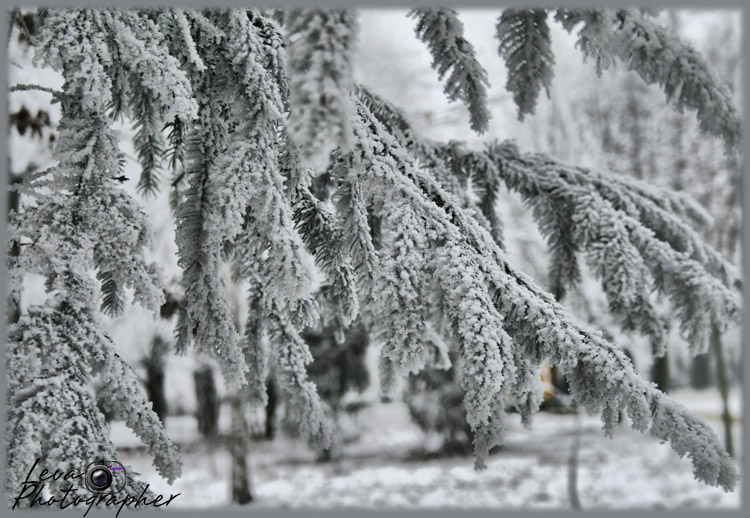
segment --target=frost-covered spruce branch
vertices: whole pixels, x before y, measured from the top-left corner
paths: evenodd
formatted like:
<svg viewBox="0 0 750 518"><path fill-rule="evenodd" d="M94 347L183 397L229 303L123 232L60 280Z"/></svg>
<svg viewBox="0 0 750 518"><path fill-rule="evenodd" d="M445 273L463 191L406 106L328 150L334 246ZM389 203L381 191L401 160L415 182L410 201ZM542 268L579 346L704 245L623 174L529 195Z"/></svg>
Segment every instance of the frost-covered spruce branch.
<svg viewBox="0 0 750 518"><path fill-rule="evenodd" d="M533 207L543 233L547 231L551 246L550 225L560 230L558 221L564 217L566 233L554 237L554 244L568 242L563 248L585 251L589 263L601 279L610 303L610 312L624 320L624 329L641 328L658 343L657 351L663 347L665 330L648 299L652 287L668 296L678 314L682 329L694 353L706 352L711 322L724 329L731 323L737 323L741 313L739 292L741 285L739 271L699 237L696 231L678 216L690 209L668 192L651 187L651 194L643 194L644 186L621 177L570 167L543 156L520 156L514 146L490 145L486 153L496 164L501 176L510 189L519 191ZM552 245L553 265L563 260L576 261L574 254L555 261L554 255L558 249ZM567 287L576 280L557 277ZM669 210L677 204L677 214Z"/></svg>
<svg viewBox="0 0 750 518"><path fill-rule="evenodd" d="M541 154L521 154L513 143L492 143L482 152L471 151L457 143L442 144L419 141L396 108L360 88L360 96L402 143L427 165L439 160L459 178L471 180L491 216L494 204L485 202L493 189L496 198L500 180L511 190L519 192L531 207L540 229L547 238L551 257L549 272L551 290L559 300L566 290L581 281L577 255L585 252L587 261L600 278L609 301L611 313L619 318L625 330L639 330L653 339L655 351L661 354L665 345L668 320L657 314L650 295L654 289L669 297L693 353L706 352L712 322L722 329L739 321L741 281L739 271L701 238L686 221L706 223L708 215L690 199L679 193L658 189L643 182L617 175L568 166Z"/></svg>
<svg viewBox="0 0 750 518"><path fill-rule="evenodd" d="M479 374L463 363L467 409L468 418L476 434L475 447L480 467L489 448L498 443L502 430L502 409L495 406L499 398L476 405L475 395L494 389L496 394L506 393L509 380L520 375L505 364L513 360L500 352L506 350L499 342L507 333L519 349L537 365L546 357L559 366L570 381L574 398L591 413L601 412L606 431L610 434L620 411L627 411L636 430L645 431L670 442L676 453L692 458L695 477L709 484L732 489L738 477L735 466L712 430L701 420L693 416L682 406L671 401L652 384L639 376L624 353L600 336L581 329L566 316L560 306L528 277L514 270L504 259L504 254L485 229L459 207L451 194L445 192L429 175L415 167L410 157L373 117L364 112L362 117L369 128L363 156L381 145L387 150L392 168L382 170L382 179L393 183L404 198L412 197L412 209L424 225L443 231L434 246L444 248L461 247L453 252L473 267L454 265L463 274L456 278L464 291L462 302L478 297L462 314L464 322L453 321L455 332L470 366L472 357L479 359ZM496 346L482 351L470 334L493 324L492 314L503 316L497 330L489 335ZM412 354L399 353L392 358L402 370L413 369ZM450 307L452 301L443 295L442 305ZM441 276L450 290L451 277ZM393 326L399 323L385 320L382 326ZM522 404L521 411L535 410ZM530 383L538 376L528 376L526 382ZM487 294L494 306L486 305ZM476 320L469 315L481 314ZM420 348L410 343L412 350ZM381 158L372 152L373 159Z"/></svg>
<svg viewBox="0 0 750 518"><path fill-rule="evenodd" d="M486 71L475 58L473 45L463 37L464 28L455 10L444 8L437 9L427 8L419 8L411 11L408 15L418 20L415 30L418 37L426 43L433 58L432 66L438 73L440 79L445 81L444 92L450 101L461 100L467 107L470 114L471 127L480 134L486 131L490 117L490 113L487 106L487 90L489 83Z"/></svg>
<svg viewBox="0 0 750 518"><path fill-rule="evenodd" d="M293 201L295 225L309 251L315 258L316 263L327 279L327 284L324 288L325 302L328 306L328 311L323 311L322 316L330 315L336 321L337 327L349 327L359 312L359 301L357 291L357 280L354 267L344 241L345 234L339 223L334 207L318 198L310 191L309 174L302 174L298 171L295 175L298 179L294 188ZM294 153L294 145L289 143L288 153ZM289 160L290 167L294 167L295 161Z"/></svg>
<svg viewBox="0 0 750 518"><path fill-rule="evenodd" d="M288 124L290 137L301 149L302 158L312 166L314 171L323 172L327 167L330 153L336 148L351 149L353 138L350 121L354 114L350 94L353 87L351 56L356 35L356 17L354 11L338 9L293 9L286 18L285 25L287 34L290 75L290 110Z"/></svg>
<svg viewBox="0 0 750 518"><path fill-rule="evenodd" d="M295 226L293 203L285 184L282 136L279 131L287 102L288 91L282 37L272 22L262 18L256 11L235 10L198 12L187 10L183 16L194 19L192 45L198 56L186 56L192 62L211 63L210 72L194 67L190 70L193 89L204 101L185 138L190 145L185 153L188 188L184 191L177 213L177 237L184 273L185 305L178 323L179 345L184 348L191 341L217 359L229 384L248 384L254 401L265 401L262 387L271 361L293 403L299 406L304 429L325 444L329 438L314 385L305 379L304 364L310 360L306 344L299 337L296 329L312 323L318 314L312 291L313 263ZM249 327L242 341L227 308L219 267L228 257L232 258L236 278L256 279L252 285L264 295L250 306L261 315L249 315L249 320L268 319L279 323L254 335ZM278 346L271 351L252 341L267 334Z"/></svg>
<svg viewBox="0 0 750 518"><path fill-rule="evenodd" d="M740 144L741 126L741 116L734 103L729 88L718 79L705 60L694 48L680 41L665 29L651 21L649 13L634 9L603 9L581 10L557 9L554 16L569 33L578 27L578 41L576 45L586 56L595 60L598 70L606 69L616 60L620 60L649 84L658 84L664 91L668 99L681 111L685 108L695 111L703 132L722 138L729 148L735 148Z"/></svg>
<svg viewBox="0 0 750 518"><path fill-rule="evenodd" d="M741 131L741 118L727 86L720 81L699 53L652 20L654 12L648 9L562 9L506 9L498 18L496 27L500 54L505 60L508 71L507 90L514 95L520 119L533 111L541 89L549 90L553 76L554 55L550 46L548 19L552 18L570 33L577 31L578 40L576 44L586 58L593 58L600 73L619 60L649 84L658 84L678 110L688 109L696 112L702 131L721 138L730 149L739 146ZM472 46L463 36L463 27L454 10L424 8L411 11L410 15L418 20L417 34L428 46L433 56L433 66L442 78L451 71L444 91L450 100L462 99L470 109L472 127L480 133L486 130L489 114L486 107L487 73L476 60Z"/></svg>
<svg viewBox="0 0 750 518"><path fill-rule="evenodd" d="M98 309L113 314L122 310L125 287L132 289L136 303L156 311L164 300L158 267L144 260L143 249L149 245L150 234L143 211L118 185L122 157L106 111L112 100L112 69L121 67L107 50L107 41L124 12L80 11L52 11L45 17L45 29L38 38L37 57L61 70L65 81L62 94L58 95L63 110L55 154L59 164L35 177L33 185L24 191L34 202L11 217L11 240L29 245L11 264L11 292L20 292L24 273L33 272L45 276L48 299L44 304L30 307L10 329L8 348L9 366L8 495L17 494L20 479L38 457L62 469L82 470L93 459L117 459L117 455L101 410L97 406L93 388L94 381L108 383L111 397L105 402L116 415L128 416L127 423L151 449L158 472L171 482L180 475L181 463L133 372L120 362L109 339L99 328ZM181 95L187 108L193 101L178 79L168 81L169 111L182 105L175 100ZM130 477L126 492L139 495L144 485ZM128 84L136 84L142 77L130 76ZM88 274L95 270L101 287ZM53 482L54 489L61 490L62 480Z"/></svg>
<svg viewBox="0 0 750 518"><path fill-rule="evenodd" d="M663 348L665 329L648 300L652 287L669 297L678 314L682 329L695 354L706 351L712 321L724 330L729 323L737 323L740 316L740 276L738 270L698 236L697 232L681 219L692 206L668 192L653 188L648 192L642 184L625 178L570 167L540 155L520 155L514 146L490 145L485 154L493 161L509 189L519 191L533 208L542 232L547 234L553 258L551 276L566 287L573 285L577 279L564 276L563 261L577 262L575 253L567 254L569 250L585 252L589 263L601 279L609 300L611 312L624 320L624 329L640 328ZM563 257L554 258L562 248Z"/></svg>
<svg viewBox="0 0 750 518"><path fill-rule="evenodd" d="M464 174L466 169L453 162L450 154L446 154L439 143L430 141L417 135L398 108L369 91L361 85L357 85L355 90L357 97L371 113L375 115L402 144L414 154L424 166L429 168L441 185L459 199L464 208L477 210L477 220L489 229L498 243L502 246L503 238L503 226L494 208L498 190L499 178L492 162L488 159L476 164L470 175ZM468 188L470 178L474 197L472 197ZM478 204L473 201L475 197L480 198ZM450 147L461 143L449 143Z"/></svg>
<svg viewBox="0 0 750 518"><path fill-rule="evenodd" d="M61 470L81 472L92 459L117 459L117 452L109 437L109 427L96 403L97 396L91 380L98 377L101 384L112 383L107 389L118 396L107 401L108 408L116 415L128 416L127 423L151 450L159 473L171 482L180 475L181 464L176 451L162 429L159 421L133 373L122 369L109 338L100 331L99 325L89 313L70 304L62 304L55 307L32 307L10 330L7 368L9 373L7 447L8 496L16 495L35 460L41 458ZM140 496L146 484L129 477L125 488L127 495ZM61 479L49 481L52 493L62 492L69 483ZM110 373L125 376L114 378Z"/></svg>
<svg viewBox="0 0 750 518"><path fill-rule="evenodd" d="M505 60L508 70L507 90L513 94L518 110L519 119L522 120L526 114L533 114L540 91L543 87L548 95L554 73L554 56L551 49L550 32L547 23L548 12L543 9L505 9L498 20L497 27L497 35L500 41L499 53Z"/></svg>

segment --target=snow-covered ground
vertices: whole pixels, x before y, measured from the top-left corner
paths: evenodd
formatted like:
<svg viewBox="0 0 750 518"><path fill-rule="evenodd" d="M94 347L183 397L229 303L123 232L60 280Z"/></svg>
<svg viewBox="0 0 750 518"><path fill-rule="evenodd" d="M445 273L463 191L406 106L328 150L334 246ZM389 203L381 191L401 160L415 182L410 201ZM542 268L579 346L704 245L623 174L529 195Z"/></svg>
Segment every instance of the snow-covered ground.
<svg viewBox="0 0 750 518"><path fill-rule="evenodd" d="M305 443L281 437L273 441L253 443L249 457L256 507L315 507L420 508L441 507L476 508L569 508L567 485L568 458L577 426L581 433L578 484L582 508L738 508L741 492L728 493L693 480L690 460L678 458L669 446L651 437L631 430L625 421L616 431L613 439L604 438L598 417L583 416L578 426L574 416L539 413L531 430L524 430L515 414L510 416L506 444L489 458L487 471L474 471L472 457L432 455L437 443L436 437L426 437L411 421L402 403L375 404L362 412L358 419L363 432L357 441L345 446L343 459L334 463L317 463ZM212 449L201 443L191 417L177 417L166 420L169 434L181 447L185 473L172 487L158 477L143 449L132 449L138 442L119 422L113 425L113 437L123 447L123 458L135 468L154 490L163 494L182 493L173 502L174 508L230 506L230 458L223 447ZM678 391L673 397L703 416L722 437L715 391ZM735 441L741 458L741 422L738 418L734 429ZM732 405L739 412L739 392L733 394Z"/></svg>

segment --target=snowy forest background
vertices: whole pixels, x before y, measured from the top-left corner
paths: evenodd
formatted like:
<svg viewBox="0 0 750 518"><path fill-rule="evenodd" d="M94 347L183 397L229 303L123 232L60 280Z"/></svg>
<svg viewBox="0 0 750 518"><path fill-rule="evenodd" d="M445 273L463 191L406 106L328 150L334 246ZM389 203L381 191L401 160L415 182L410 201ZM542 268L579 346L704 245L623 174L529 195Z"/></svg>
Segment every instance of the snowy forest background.
<svg viewBox="0 0 750 518"><path fill-rule="evenodd" d="M284 402L269 385L270 409L246 415L251 438L246 451L250 495L238 495L231 482L236 422L232 422L232 401L215 366L191 351L181 357L172 352L174 317L169 298L159 319L133 304L120 317L104 319L119 354L136 370L183 461L183 474L171 488L158 476L143 445L122 422L112 421L112 437L121 454L158 493L182 493L174 507L221 506L249 500L258 506L493 507L737 507L740 495L694 481L689 464L654 438L621 424L612 440L602 435L599 417L571 412L562 383L552 371L545 371L546 402L531 431L525 430L516 416L511 416L506 441L488 460L488 471L474 472L460 394L450 393L448 380L421 375L406 398L382 398L377 382L378 345L356 329L347 334L344 347L337 345L331 329L311 330L305 336L316 360L309 373L334 412L337 429L333 449L323 452L311 448L285 416ZM483 137L471 132L465 106L447 102L424 44L414 37L414 21L402 10L361 10L357 55L353 62L357 81L402 109L419 135L444 141L460 140L477 149L491 138L516 140L523 150L544 152L564 162L605 169L687 193L702 204L715 220L703 236L735 264L740 260L740 157L725 154L720 140L700 134L693 112L681 114L665 104L663 92L620 66L598 77L593 63L583 63L572 36L552 24L555 76L548 98L542 94L535 113L518 122L511 94L505 91L506 71L494 36L497 11L460 10L467 36L489 75L490 127ZM565 306L579 321L597 327L630 353L637 370L709 423L726 442L715 357L712 352L693 358L675 328L670 335L667 359L653 361L648 339L621 331L609 314L603 289L590 272L585 272L583 284L565 299ZM696 47L731 89L740 107L741 20L739 11L664 10L658 20ZM43 91L10 93L10 182L50 166L60 108ZM117 123L127 161L124 186L146 210L156 235L151 256L164 270L167 288L177 295L180 275L167 189L147 199L136 192L140 166L132 141L135 131L128 120ZM505 245L512 263L546 287L548 248L521 196L505 190L497 211L505 226ZM741 463L740 329L731 329L722 336L734 458ZM9 84L37 84L60 89L63 78L52 70L31 66L32 51L27 36L15 27L9 41ZM21 309L44 299L43 279L30 275L25 282ZM237 316L247 314L245 295L229 289L230 307ZM32 37L35 17L28 11L23 17ZM571 494L570 479L573 468L577 477L576 496Z"/></svg>

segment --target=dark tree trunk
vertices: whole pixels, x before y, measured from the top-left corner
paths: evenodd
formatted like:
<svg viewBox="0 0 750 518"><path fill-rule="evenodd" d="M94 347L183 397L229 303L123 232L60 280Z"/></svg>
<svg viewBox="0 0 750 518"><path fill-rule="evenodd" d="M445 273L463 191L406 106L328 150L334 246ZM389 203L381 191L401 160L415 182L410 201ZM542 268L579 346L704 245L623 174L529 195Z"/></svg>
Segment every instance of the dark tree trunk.
<svg viewBox="0 0 750 518"><path fill-rule="evenodd" d="M268 440L272 440L275 436L275 420L278 397L275 384L273 380L269 379L266 384L267 394L267 404L265 410L265 438Z"/></svg>
<svg viewBox="0 0 750 518"><path fill-rule="evenodd" d="M162 339L159 335L155 335L152 341L151 348L148 355L143 359L142 363L146 371L146 380L145 384L148 397L152 404L153 410L164 424L168 413L168 404L166 399L165 388L164 358L169 350L169 343Z"/></svg>
<svg viewBox="0 0 750 518"><path fill-rule="evenodd" d="M562 394L569 394L570 392L569 384L566 377L561 373L557 367L553 365L554 366L550 366L550 375L553 386Z"/></svg>
<svg viewBox="0 0 750 518"><path fill-rule="evenodd" d="M8 310L8 324L12 324L18 322L20 315L20 301L15 298L9 298L7 312ZM19 194L14 191L9 191L8 198L8 215L10 215L11 211L17 211L19 207ZM11 261L20 254L20 247L18 243L14 241L8 253L9 257L9 261ZM9 185L16 185L22 183L22 175L16 174L9 172Z"/></svg>
<svg viewBox="0 0 750 518"><path fill-rule="evenodd" d="M317 462L326 463L339 461L342 455L342 439L339 421L340 415L340 408L331 408L327 413L331 427L332 434L330 447L323 449L321 448L316 451Z"/></svg>
<svg viewBox="0 0 750 518"><path fill-rule="evenodd" d="M704 389L710 387L712 382L711 363L711 359L710 354L706 353L694 357L692 360L691 369L691 387L698 389Z"/></svg>
<svg viewBox="0 0 750 518"><path fill-rule="evenodd" d="M578 488L578 471L580 447L580 441L581 431L579 409L575 403L575 420L576 426L574 432L573 443L570 450L568 458L567 483L567 491L570 505L573 510L581 510ZM559 287L554 291L555 299L561 304L566 293ZM553 381L559 374L556 370L552 370ZM569 387L566 379L565 382L565 391L569 394ZM564 376L559 377L564 378Z"/></svg>
<svg viewBox="0 0 750 518"><path fill-rule="evenodd" d="M715 357L717 382L721 396L723 409L722 410L722 420L724 428L725 447L728 453L733 457L734 453L732 435L732 417L730 413L728 404L729 386L725 362L724 361L723 348L721 338L721 333L716 325L712 325L711 340L711 344Z"/></svg>
<svg viewBox="0 0 750 518"><path fill-rule="evenodd" d="M559 370L556 365L550 365L550 375L553 386L559 391L564 394L570 394L570 388L567 379ZM562 285L553 286L553 294L556 300L561 303L565 295L565 291Z"/></svg>
<svg viewBox="0 0 750 518"><path fill-rule="evenodd" d="M637 366L635 362L635 359L631 351L627 348L623 348L623 352L628 358L631 362L634 368L637 370ZM624 414L625 416L624 412L618 412L617 415L617 423L619 424L623 422Z"/></svg>
<svg viewBox="0 0 750 518"><path fill-rule="evenodd" d="M249 445L249 433L244 411L244 406L240 391L236 391L231 398L231 426L230 453L232 460L232 502L242 505L253 502L253 496L251 491L250 472L247 460Z"/></svg>
<svg viewBox="0 0 750 518"><path fill-rule="evenodd" d="M573 441L568 459L568 469L567 488L569 501L570 505L573 510L581 510L582 508L578 493L578 489L577 484L578 476L579 454L581 438L581 430L580 415L578 409L576 409L575 419L576 427L574 432Z"/></svg>
<svg viewBox="0 0 750 518"><path fill-rule="evenodd" d="M154 412L164 424L168 412L168 408L165 394L164 377L164 366L162 362L158 361L149 361L146 366L146 388L148 397L152 403Z"/></svg>
<svg viewBox="0 0 750 518"><path fill-rule="evenodd" d="M651 379L661 391L667 393L670 388L670 382L668 355L666 353L660 357L655 357L651 369Z"/></svg>
<svg viewBox="0 0 750 518"><path fill-rule="evenodd" d="M219 401L213 371L209 365L202 365L193 372L197 404L196 417L199 431L205 439L212 440L216 438L218 431Z"/></svg>

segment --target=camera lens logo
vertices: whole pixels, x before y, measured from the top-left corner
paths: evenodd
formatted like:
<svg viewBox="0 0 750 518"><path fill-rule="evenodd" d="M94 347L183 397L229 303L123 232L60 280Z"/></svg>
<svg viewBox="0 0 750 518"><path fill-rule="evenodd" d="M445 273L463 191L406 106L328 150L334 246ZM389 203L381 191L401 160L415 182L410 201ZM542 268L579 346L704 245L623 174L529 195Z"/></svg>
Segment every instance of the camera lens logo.
<svg viewBox="0 0 750 518"><path fill-rule="evenodd" d="M124 467L119 462L113 461L108 462L94 462L88 465L85 474L85 484L89 491L100 494L112 494L120 492L125 486L125 480L126 476Z"/></svg>

